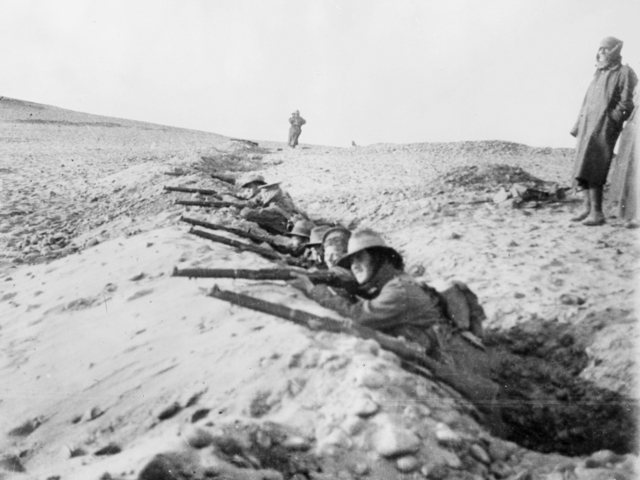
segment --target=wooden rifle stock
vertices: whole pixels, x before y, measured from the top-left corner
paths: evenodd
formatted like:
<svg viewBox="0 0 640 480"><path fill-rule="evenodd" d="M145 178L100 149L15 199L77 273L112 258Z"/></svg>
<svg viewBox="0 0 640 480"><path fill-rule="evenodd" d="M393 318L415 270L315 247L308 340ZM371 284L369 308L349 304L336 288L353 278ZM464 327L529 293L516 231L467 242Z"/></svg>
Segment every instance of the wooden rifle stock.
<svg viewBox="0 0 640 480"><path fill-rule="evenodd" d="M290 249L282 245L278 245L271 240L270 236L266 236L255 234L250 231L242 230L238 228L229 227L200 220L182 216L179 220L192 225L214 230L226 231L242 238L246 238L259 243L265 242L272 246L276 250L281 253L286 254L290 252Z"/></svg>
<svg viewBox="0 0 640 480"><path fill-rule="evenodd" d="M235 240L192 228L190 228L189 233L200 237L240 249L241 250L253 252L270 260L283 261L290 265L297 266L304 266L304 261L288 256L283 256L274 251L261 247L245 243Z"/></svg>

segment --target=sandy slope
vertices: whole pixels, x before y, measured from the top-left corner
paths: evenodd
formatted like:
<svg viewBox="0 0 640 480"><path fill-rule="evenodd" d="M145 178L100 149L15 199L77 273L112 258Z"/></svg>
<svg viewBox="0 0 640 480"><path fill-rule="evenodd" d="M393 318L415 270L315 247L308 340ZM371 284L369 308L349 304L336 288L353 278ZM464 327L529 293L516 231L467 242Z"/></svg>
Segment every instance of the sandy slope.
<svg viewBox="0 0 640 480"><path fill-rule="evenodd" d="M170 184L222 188L224 184L197 174L175 178L162 173L175 168L189 169L204 154L244 151L246 145L217 135L87 115L3 98L0 117L2 190L0 237L3 247L0 282L0 377L5 387L0 398L1 476L21 478L109 478L135 478L154 454L169 450L194 453L186 445L196 427L219 434L227 425L282 424L288 429L292 453L298 438L322 459L325 478L394 478L413 461L415 472L397 478L506 478L527 470L541 475L560 466L582 475L612 472L629 479L636 456L621 457L605 471L601 462L532 453L494 437L475 422L471 406L451 389L400 370L396 357L379 350L375 344L335 334L315 332L205 296L213 281L169 277L173 266L257 268L269 265L266 260L191 236L177 218L184 212L161 187ZM278 151L279 144L263 144L271 150L261 158L266 177L280 180L311 217L378 228L405 255L409 269L432 280L464 279L479 295L493 327L505 330L517 324L545 340L546 331L559 323L570 325L577 344L588 352L589 364L582 375L605 387L627 394L633 392L635 328L633 280L638 256L634 233L613 220L603 228L589 229L566 222L576 204L568 202L513 209L475 201L490 199L497 186L445 182L446 173L457 167L501 163L522 168L545 181L564 183L571 164L566 152L534 150L509 144L487 142L455 145L376 145L351 150L317 147ZM317 313L329 314L284 284L223 281L218 285ZM400 443L419 438L419 446L400 453L384 454L390 438ZM194 209L189 213L210 220L229 220L234 211L207 212ZM566 305L559 300L566 293L585 299L582 305ZM219 461L206 449L200 449L198 461L204 464ZM95 455L108 444L122 450L111 455ZM278 478L251 476L244 470L231 478ZM16 435L14 429L30 420L32 425ZM27 472L11 472L19 463Z"/></svg>

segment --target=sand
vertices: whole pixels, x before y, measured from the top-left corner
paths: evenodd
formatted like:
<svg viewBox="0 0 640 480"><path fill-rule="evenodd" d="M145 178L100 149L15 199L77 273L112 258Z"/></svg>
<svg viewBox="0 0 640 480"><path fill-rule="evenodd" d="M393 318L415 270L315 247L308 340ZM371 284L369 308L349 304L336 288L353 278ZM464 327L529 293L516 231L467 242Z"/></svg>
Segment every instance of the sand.
<svg viewBox="0 0 640 480"><path fill-rule="evenodd" d="M491 199L501 184L463 176L479 166L494 174L496 164L519 168L551 185L568 186L571 151L533 148L502 142L397 145L381 144L347 149L306 145L292 151L280 143L259 142L260 148L218 135L95 116L4 98L1 102L0 310L1 378L4 386L0 400L0 474L8 478L135 478L156 453L196 451L201 465L224 456L187 446L195 428L210 430L214 437L230 425L263 426L272 422L287 428L292 452L297 437L321 461L324 471L315 478L389 478L407 471L405 478L465 478L508 478L528 470L536 475L557 475L561 469L614 471L629 478L638 457L629 454L608 462L532 452L494 437L476 421L470 404L450 388L403 371L396 356L380 350L374 342L305 329L283 320L230 305L206 296L213 284L319 314L332 315L283 282L189 280L170 276L173 267L264 268L273 265L265 259L190 235L179 217L184 214L210 221L235 221L234 209L209 210L172 204L174 199L194 196L162 192L165 185L225 189L225 185L194 170L203 155L238 154L270 180L281 180L298 205L314 219L375 228L405 257L408 270L435 283L462 279L476 292L488 316L486 327L505 332L517 326L545 339L545 331L566 324L589 361L579 375L598 386L629 396L635 396L635 277L638 266L637 234L612 217L604 227L590 228L567 221L579 206L574 195L557 202L494 204ZM388 455L389 439L408 442L414 435L420 446ZM252 477L243 469L232 478L270 478L271 472ZM372 414L362 415L362 405L374 405ZM188 175L166 176L177 169Z"/></svg>

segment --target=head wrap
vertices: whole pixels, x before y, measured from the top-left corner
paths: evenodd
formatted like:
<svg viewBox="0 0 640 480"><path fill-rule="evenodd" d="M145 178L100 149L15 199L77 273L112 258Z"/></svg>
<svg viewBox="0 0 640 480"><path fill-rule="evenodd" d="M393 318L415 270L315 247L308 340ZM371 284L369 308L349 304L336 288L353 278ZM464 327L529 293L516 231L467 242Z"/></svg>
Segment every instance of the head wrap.
<svg viewBox="0 0 640 480"><path fill-rule="evenodd" d="M622 58L620 54L623 45L622 41L614 37L605 37L600 43L599 48L605 48L610 49L604 60L600 61L597 53L596 58L597 62L596 67L601 70L605 70L619 65Z"/></svg>

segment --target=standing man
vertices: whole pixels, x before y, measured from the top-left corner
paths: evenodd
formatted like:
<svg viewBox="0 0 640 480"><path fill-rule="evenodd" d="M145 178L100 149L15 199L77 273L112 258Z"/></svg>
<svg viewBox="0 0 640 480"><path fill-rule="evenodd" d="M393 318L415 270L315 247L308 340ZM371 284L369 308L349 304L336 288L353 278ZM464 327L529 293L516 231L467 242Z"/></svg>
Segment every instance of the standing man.
<svg viewBox="0 0 640 480"><path fill-rule="evenodd" d="M584 211L570 220L581 221L583 225L596 226L605 224L605 218L602 208L603 192L612 158L615 145L624 123L633 110L633 92L638 78L628 65L622 65L620 52L624 42L613 37L606 37L601 42L596 57L597 62L594 77L588 89L577 121L570 133L577 138L576 154L573 174L578 186L583 189Z"/></svg>
<svg viewBox="0 0 640 480"><path fill-rule="evenodd" d="M288 120L291 125L289 132L289 148L295 148L298 144L298 139L301 133L301 126L307 123L300 115L300 113L297 109L292 115L292 117Z"/></svg>

